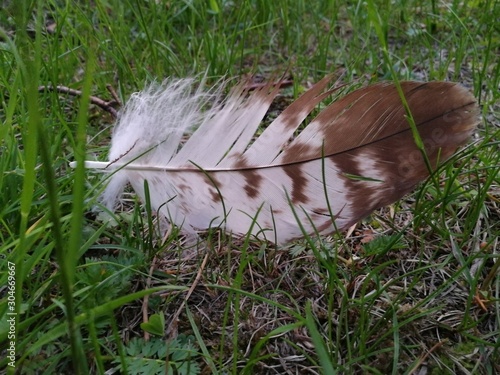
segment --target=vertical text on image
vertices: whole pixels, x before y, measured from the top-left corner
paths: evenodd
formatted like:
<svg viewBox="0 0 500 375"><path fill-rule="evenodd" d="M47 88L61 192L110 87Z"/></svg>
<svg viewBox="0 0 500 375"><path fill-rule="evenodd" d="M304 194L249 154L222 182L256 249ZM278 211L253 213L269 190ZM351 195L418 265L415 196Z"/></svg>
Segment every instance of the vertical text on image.
<svg viewBox="0 0 500 375"><path fill-rule="evenodd" d="M15 298L16 284L16 268L15 263L8 261L7 264L8 268L7 287L7 300L8 308L7 315L7 320L9 328L8 333L8 345L7 352L8 366L15 367L16 351L16 302Z"/></svg>

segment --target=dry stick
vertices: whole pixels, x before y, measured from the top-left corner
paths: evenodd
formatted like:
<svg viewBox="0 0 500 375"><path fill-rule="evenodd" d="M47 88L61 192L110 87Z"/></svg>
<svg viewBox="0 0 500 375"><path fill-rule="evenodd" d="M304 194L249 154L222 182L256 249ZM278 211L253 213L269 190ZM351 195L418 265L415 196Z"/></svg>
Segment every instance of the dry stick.
<svg viewBox="0 0 500 375"><path fill-rule="evenodd" d="M481 295L479 290L476 290L476 292L474 296L474 300L479 307L483 312L487 312L488 310L487 303L490 301L487 299L483 299Z"/></svg>
<svg viewBox="0 0 500 375"><path fill-rule="evenodd" d="M117 93L111 84L106 84L106 87L108 91L109 91L113 98L116 103L120 106L122 106L122 104L120 98L119 98Z"/></svg>
<svg viewBox="0 0 500 375"><path fill-rule="evenodd" d="M112 106L121 103L115 99L110 101L106 101L97 97L93 96L88 96L91 103L98 106L112 115L116 119L118 115L117 110ZM53 91L70 95L78 97L82 97L82 91L74 89L64 86L53 86L47 85L49 86L39 86L38 89L39 92L46 91Z"/></svg>
<svg viewBox="0 0 500 375"><path fill-rule="evenodd" d="M414 374L417 370L428 357L436 350L445 344L445 343L449 340L445 339L438 342L428 351L422 356L409 372L409 374Z"/></svg>
<svg viewBox="0 0 500 375"><path fill-rule="evenodd" d="M207 252L204 258L200 267L193 283L189 289L183 301L174 315L168 328L167 329L167 335L170 336L174 328L172 328L177 326L177 322L181 312L190 296L201 279L202 273L204 269L207 262L209 253Z"/></svg>

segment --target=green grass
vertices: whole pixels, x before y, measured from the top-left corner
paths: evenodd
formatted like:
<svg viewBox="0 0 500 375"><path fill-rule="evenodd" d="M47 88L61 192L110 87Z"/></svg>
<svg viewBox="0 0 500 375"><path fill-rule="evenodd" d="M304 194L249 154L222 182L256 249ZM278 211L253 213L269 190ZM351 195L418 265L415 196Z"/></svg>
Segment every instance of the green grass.
<svg viewBox="0 0 500 375"><path fill-rule="evenodd" d="M245 374L299 373L408 374L420 371L435 374L494 374L500 372L500 279L499 275L500 225L500 63L499 4L495 1L271 1L182 0L166 1L115 1L74 2L53 0L43 2L9 1L0 8L0 281L0 372L29 374L104 373L111 369L124 373L186 373ZM348 238L344 232L322 239L308 239L281 249L249 239L235 239L216 232L207 234L203 249L186 244L175 230L164 241L153 233L162 225L150 210L129 194L126 208L116 214L116 222L107 224L92 210L103 187L100 176L81 169L69 170L69 161L106 156L113 118L89 103L89 94L110 100L109 83L123 102L151 80L207 74L209 84L224 76L237 78L250 73L270 80L288 69L294 81L293 89L285 91L289 101L327 73L335 72L343 82L375 82L388 79L449 80L460 82L472 91L481 105L482 120L476 138L433 178L404 199L364 220ZM80 98L38 89L40 85L62 85L83 91ZM8 366L7 350L14 335L17 355L14 368ZM9 293L9 268L15 263L15 300ZM14 333L7 322L12 312L17 313Z"/></svg>

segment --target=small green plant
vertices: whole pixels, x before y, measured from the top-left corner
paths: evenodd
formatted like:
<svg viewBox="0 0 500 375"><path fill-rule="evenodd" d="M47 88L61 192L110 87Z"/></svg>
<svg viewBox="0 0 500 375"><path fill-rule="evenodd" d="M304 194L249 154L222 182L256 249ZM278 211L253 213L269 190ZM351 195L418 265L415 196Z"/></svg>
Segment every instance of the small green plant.
<svg viewBox="0 0 500 375"><path fill-rule="evenodd" d="M165 314L162 313L158 314L154 314L149 317L149 321L147 322L141 323L140 327L146 332L155 335L162 337L164 335L165 331L165 320L164 315Z"/></svg>
<svg viewBox="0 0 500 375"><path fill-rule="evenodd" d="M81 285L82 288L89 288L87 292L82 297L77 299L84 307L93 307L110 301L116 298L130 290L134 278L139 268L143 267L145 256L141 253L136 253L131 256L123 252L116 256L110 256L106 255L99 258L87 258L84 265L80 266L76 274L77 285Z"/></svg>
<svg viewBox="0 0 500 375"><path fill-rule="evenodd" d="M189 375L195 375L200 373L200 366L194 361L199 354L195 345L195 337L181 334L177 338L166 342L163 338L156 336L147 341L142 338L132 338L125 347L125 365L129 374L146 375L166 374ZM119 358L113 362L117 364L116 369L123 368Z"/></svg>
<svg viewBox="0 0 500 375"><path fill-rule="evenodd" d="M118 357L112 362L117 365L115 368L130 374L148 375L163 374L190 375L197 375L200 371L200 367L196 361L199 354L194 336L182 334L173 339L169 340L164 340L165 328L165 318L163 312L151 315L148 322L141 323L141 328L146 332L154 336L148 339L136 337L132 338L125 346L125 355L122 357Z"/></svg>
<svg viewBox="0 0 500 375"><path fill-rule="evenodd" d="M367 256L374 255L378 255L382 252L386 252L392 250L403 249L406 245L403 240L400 234L395 234L391 235L383 235L375 237L373 240L363 245L364 250Z"/></svg>

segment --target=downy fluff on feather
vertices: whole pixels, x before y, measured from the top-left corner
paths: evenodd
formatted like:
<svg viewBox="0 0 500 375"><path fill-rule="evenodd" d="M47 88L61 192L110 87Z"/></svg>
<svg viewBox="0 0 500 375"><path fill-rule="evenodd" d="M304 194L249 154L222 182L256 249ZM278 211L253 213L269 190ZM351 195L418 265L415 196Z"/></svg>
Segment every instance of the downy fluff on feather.
<svg viewBox="0 0 500 375"><path fill-rule="evenodd" d="M326 234L349 227L378 208L395 202L428 176L429 170L420 151L416 145L400 94L393 83L380 83L359 89L335 101L326 107L297 135L297 130L313 109L337 90L325 90L333 77L326 76L284 110L260 135L255 136L261 122L279 91L279 85L269 84L249 93L244 84L237 85L222 101L223 84L206 91L192 79L170 80L159 86L151 86L142 92L133 95L122 112L113 134L108 163L87 162L87 166L101 168L113 174L103 196L103 202L112 209L127 182L144 199L144 181L147 180L152 207L188 234L219 225L228 232L238 235L246 234L251 229L252 234L279 244L310 234ZM401 88L423 143L431 168L435 168L467 141L478 123L478 110L474 97L464 88L454 83L442 82L409 82L401 82ZM183 143L183 136L190 132L190 138Z"/></svg>

